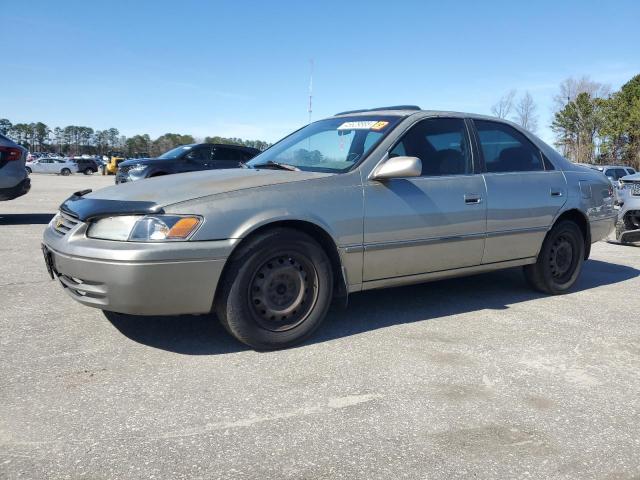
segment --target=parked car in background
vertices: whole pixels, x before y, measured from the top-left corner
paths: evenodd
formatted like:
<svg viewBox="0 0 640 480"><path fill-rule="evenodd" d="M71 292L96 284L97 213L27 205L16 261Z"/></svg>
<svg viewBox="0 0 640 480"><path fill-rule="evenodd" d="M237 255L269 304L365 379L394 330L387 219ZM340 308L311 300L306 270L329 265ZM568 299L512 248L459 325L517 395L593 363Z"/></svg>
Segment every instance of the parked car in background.
<svg viewBox="0 0 640 480"><path fill-rule="evenodd" d="M83 174L89 175L98 172L101 166L101 165L96 159L92 158L74 158L70 160L75 163L78 168L78 172L85 173Z"/></svg>
<svg viewBox="0 0 640 480"><path fill-rule="evenodd" d="M254 148L234 145L220 144L190 144L177 147L161 155L157 158L145 159L133 159L123 162L119 165L115 183L124 183L157 176L179 173L206 170L219 169L238 168L261 152Z"/></svg>
<svg viewBox="0 0 640 480"><path fill-rule="evenodd" d="M346 297L349 293L522 266L530 286L548 294L563 294L573 287L593 243L609 236L616 219L610 182L598 172L572 164L534 135L510 122L478 115L427 111L407 106L347 112L306 125L248 162L244 168L187 173L105 188L96 192L78 192L66 201L43 235L45 263L71 297L82 304L115 312L140 315L203 314L214 310L226 329L239 340L258 349L286 348L310 336L324 319L333 297Z"/></svg>
<svg viewBox="0 0 640 480"><path fill-rule="evenodd" d="M27 150L0 133L0 200L12 200L27 193L30 189L31 184L25 166L27 155Z"/></svg>
<svg viewBox="0 0 640 480"><path fill-rule="evenodd" d="M616 241L623 243L635 243L640 242L640 173L625 176L619 179L619 186L617 190L617 201L619 209L615 232Z"/></svg>
<svg viewBox="0 0 640 480"><path fill-rule="evenodd" d="M30 173L42 173L59 174L65 176L78 172L78 165L70 159L42 158L26 163L26 170Z"/></svg>
<svg viewBox="0 0 640 480"><path fill-rule="evenodd" d="M589 167L602 173L613 183L617 182L621 178L627 175L631 175L636 173L635 169L631 167L627 166L616 166L594 165L588 165Z"/></svg>

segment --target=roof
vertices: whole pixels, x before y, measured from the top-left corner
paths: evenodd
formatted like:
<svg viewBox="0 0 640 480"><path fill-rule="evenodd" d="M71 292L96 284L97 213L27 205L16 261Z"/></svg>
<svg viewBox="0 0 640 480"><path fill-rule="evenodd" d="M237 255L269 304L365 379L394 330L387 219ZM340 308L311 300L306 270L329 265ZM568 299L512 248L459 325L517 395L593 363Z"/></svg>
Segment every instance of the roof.
<svg viewBox="0 0 640 480"><path fill-rule="evenodd" d="M379 115L396 116L400 116L404 117L414 115L422 117L443 117L466 118L470 118L482 120L498 121L514 125L512 121L491 116L464 112L431 110L424 110L412 105L400 105L402 106L379 107L368 109L354 110L337 113L334 117L349 116L369 116L373 114Z"/></svg>

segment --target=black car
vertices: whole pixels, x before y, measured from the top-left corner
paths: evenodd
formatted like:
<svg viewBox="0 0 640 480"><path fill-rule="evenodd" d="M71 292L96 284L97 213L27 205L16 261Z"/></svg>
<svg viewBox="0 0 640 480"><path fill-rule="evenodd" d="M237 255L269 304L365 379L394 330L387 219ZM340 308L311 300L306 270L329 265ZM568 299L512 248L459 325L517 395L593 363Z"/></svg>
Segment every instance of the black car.
<svg viewBox="0 0 640 480"><path fill-rule="evenodd" d="M75 158L71 160L78 165L78 171L87 175L92 174L98 172L100 165L97 160L91 158L85 159L87 158Z"/></svg>
<svg viewBox="0 0 640 480"><path fill-rule="evenodd" d="M116 176L116 183L129 182L151 177L170 174L204 170L238 168L245 162L251 159L261 152L257 149L243 146L220 144L190 144L177 147L163 154L157 158L137 159L126 160L119 164Z"/></svg>

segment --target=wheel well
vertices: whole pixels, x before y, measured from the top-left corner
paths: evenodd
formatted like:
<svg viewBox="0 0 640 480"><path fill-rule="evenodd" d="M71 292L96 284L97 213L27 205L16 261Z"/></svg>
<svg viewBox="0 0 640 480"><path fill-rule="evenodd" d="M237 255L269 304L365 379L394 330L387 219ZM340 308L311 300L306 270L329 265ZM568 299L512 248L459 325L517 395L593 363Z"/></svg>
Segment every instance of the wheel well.
<svg viewBox="0 0 640 480"><path fill-rule="evenodd" d="M591 238L589 225L587 219L583 213L576 209L572 209L564 212L559 216L555 223L557 223L564 220L568 220L572 221L578 225L582 233L585 244L585 254L584 258L586 261L589 257L591 248Z"/></svg>
<svg viewBox="0 0 640 480"><path fill-rule="evenodd" d="M309 235L320 244L330 261L334 282L334 295L339 298L347 297L348 293L348 289L342 273L342 266L337 246L330 235L322 228L317 225L307 221L291 220L273 222L258 228L242 239L240 243L234 248L232 255L244 244L250 239L264 232L274 228L280 228L284 227L301 231ZM221 275L221 280L226 275L226 264Z"/></svg>

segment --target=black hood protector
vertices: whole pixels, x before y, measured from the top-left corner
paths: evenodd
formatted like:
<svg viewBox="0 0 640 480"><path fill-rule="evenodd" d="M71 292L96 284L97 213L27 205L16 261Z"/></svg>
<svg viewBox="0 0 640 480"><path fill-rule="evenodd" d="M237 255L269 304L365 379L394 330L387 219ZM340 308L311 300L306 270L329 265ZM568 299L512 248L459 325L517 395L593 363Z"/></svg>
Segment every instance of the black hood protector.
<svg viewBox="0 0 640 480"><path fill-rule="evenodd" d="M84 222L92 219L109 216L128 215L160 214L164 212L162 208L154 202L142 201L129 201L85 198L84 196L92 190L83 190L75 193L60 205L60 209L66 213Z"/></svg>

